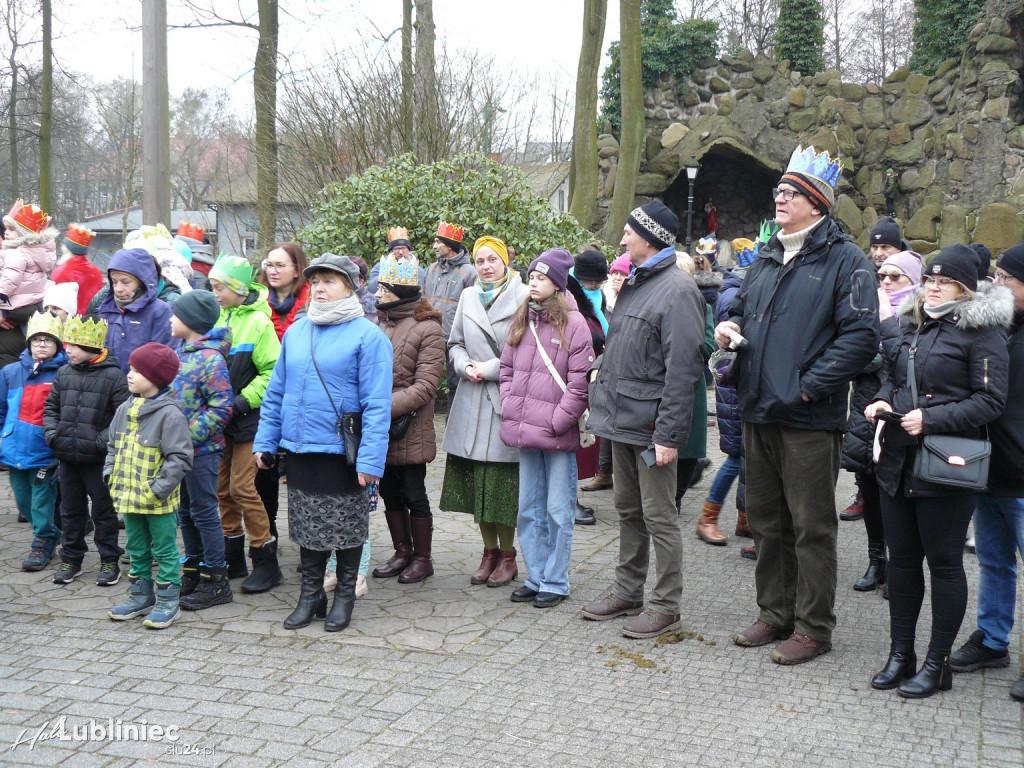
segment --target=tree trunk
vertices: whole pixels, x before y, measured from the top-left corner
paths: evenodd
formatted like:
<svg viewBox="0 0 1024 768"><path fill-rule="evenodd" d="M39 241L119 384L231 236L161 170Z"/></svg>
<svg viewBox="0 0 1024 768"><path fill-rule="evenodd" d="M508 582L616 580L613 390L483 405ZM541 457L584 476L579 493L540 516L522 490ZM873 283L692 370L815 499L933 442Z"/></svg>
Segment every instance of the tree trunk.
<svg viewBox="0 0 1024 768"><path fill-rule="evenodd" d="M278 0L258 0L259 36L254 72L254 96L256 119L255 151L257 168L257 205L258 219L257 250L264 253L276 240L276 228L278 193L278 158L276 132L276 97L278 38Z"/></svg>
<svg viewBox="0 0 1024 768"><path fill-rule="evenodd" d="M621 128L619 158L612 202L602 236L606 242L619 242L625 222L634 205L634 195L644 137L644 100L641 73L641 0L620 0L621 112Z"/></svg>
<svg viewBox="0 0 1024 768"><path fill-rule="evenodd" d="M435 41L435 30L432 13L432 0L415 0L416 12L415 93L414 97L416 122L415 131L415 151L419 162L426 164L434 161L433 140L436 133L437 97L434 47Z"/></svg>
<svg viewBox="0 0 1024 768"><path fill-rule="evenodd" d="M13 203L20 193L20 182L18 176L17 125L18 77L18 67L16 56L18 45L12 36L12 45L9 58L9 63L11 70L11 78L8 107L9 160L10 166L10 178L11 190L9 203Z"/></svg>
<svg viewBox="0 0 1024 768"><path fill-rule="evenodd" d="M577 73L572 153L570 172L570 214L587 230L592 226L598 191L598 157L596 139L598 79L607 11L607 0L585 0L583 26L583 35Z"/></svg>
<svg viewBox="0 0 1024 768"><path fill-rule="evenodd" d="M401 69L402 83L401 105L402 111L401 118L402 140L404 151L409 152L414 151L414 118L413 95L414 89L412 51L413 17L413 0L401 0L402 8Z"/></svg>
<svg viewBox="0 0 1024 768"><path fill-rule="evenodd" d="M52 17L51 0L42 0L42 69L39 147L39 205L43 211L51 213L53 209L51 160L51 153L53 82L52 63Z"/></svg>

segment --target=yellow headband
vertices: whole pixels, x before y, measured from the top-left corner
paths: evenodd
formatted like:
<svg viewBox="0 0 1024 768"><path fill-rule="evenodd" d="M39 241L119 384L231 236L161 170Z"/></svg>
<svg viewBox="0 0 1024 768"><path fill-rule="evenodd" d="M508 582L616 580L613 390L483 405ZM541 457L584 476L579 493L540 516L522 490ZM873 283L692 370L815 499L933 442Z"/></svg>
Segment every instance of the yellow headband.
<svg viewBox="0 0 1024 768"><path fill-rule="evenodd" d="M475 241L473 249L474 258L479 249L485 246L494 250L506 266L508 266L508 253L506 244L501 240L495 237L489 236L484 236Z"/></svg>

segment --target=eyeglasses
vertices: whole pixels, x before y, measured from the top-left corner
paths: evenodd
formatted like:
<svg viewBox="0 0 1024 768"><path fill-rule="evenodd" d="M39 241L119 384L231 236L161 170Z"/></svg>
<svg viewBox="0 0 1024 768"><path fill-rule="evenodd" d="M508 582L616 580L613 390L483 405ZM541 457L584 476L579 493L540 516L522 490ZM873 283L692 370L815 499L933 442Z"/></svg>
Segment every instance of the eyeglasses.
<svg viewBox="0 0 1024 768"><path fill-rule="evenodd" d="M771 189L773 201L781 195L785 201L790 202L798 195L801 193L794 189L781 189L777 187Z"/></svg>
<svg viewBox="0 0 1024 768"><path fill-rule="evenodd" d="M1011 282L1017 280L1014 276L997 270L994 274L993 278L993 282L997 282L1005 284L1008 282Z"/></svg>
<svg viewBox="0 0 1024 768"><path fill-rule="evenodd" d="M50 338L42 337L40 338L34 338L30 340L29 344L36 346L56 346L57 344L56 340Z"/></svg>
<svg viewBox="0 0 1024 768"><path fill-rule="evenodd" d="M902 279L910 280L903 272L877 272L877 278L879 282L883 282L887 280L894 282L898 282Z"/></svg>
<svg viewBox="0 0 1024 768"><path fill-rule="evenodd" d="M922 278L922 285L929 286L933 284L937 285L941 288L945 288L954 285L958 285L957 281L951 278L943 277L929 277L931 276Z"/></svg>
<svg viewBox="0 0 1024 768"><path fill-rule="evenodd" d="M264 270L268 272L278 272L282 270L286 269L292 266L290 263L273 263L267 262L264 266Z"/></svg>

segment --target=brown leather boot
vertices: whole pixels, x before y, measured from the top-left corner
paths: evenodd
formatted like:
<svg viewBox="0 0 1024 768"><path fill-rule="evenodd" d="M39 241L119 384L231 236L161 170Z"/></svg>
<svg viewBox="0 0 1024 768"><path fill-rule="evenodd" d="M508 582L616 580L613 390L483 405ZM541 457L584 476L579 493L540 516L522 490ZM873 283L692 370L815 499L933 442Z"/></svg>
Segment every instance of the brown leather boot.
<svg viewBox="0 0 1024 768"><path fill-rule="evenodd" d="M481 585L486 583L494 570L497 564L500 551L498 548L490 549L484 548L483 555L479 567L471 576L470 582L474 585Z"/></svg>
<svg viewBox="0 0 1024 768"><path fill-rule="evenodd" d="M421 582L434 573L431 558L432 530L432 518L410 517L412 531L413 549L413 557L408 567L404 569L398 579L398 583L417 583Z"/></svg>
<svg viewBox="0 0 1024 768"><path fill-rule="evenodd" d="M385 509L384 513L395 549L395 554L387 561L373 570L372 575L376 578L390 578L401 574L409 565L413 556L410 516L408 509L394 510Z"/></svg>
<svg viewBox="0 0 1024 768"><path fill-rule="evenodd" d="M491 575L487 580L487 587L497 587L506 586L518 576L518 570L516 562L517 551L514 548L509 551L500 551L498 557L498 562Z"/></svg>
<svg viewBox="0 0 1024 768"><path fill-rule="evenodd" d="M752 532L750 528L745 510L741 509L737 509L737 521L735 535L741 537L752 538Z"/></svg>
<svg viewBox="0 0 1024 768"><path fill-rule="evenodd" d="M725 545L727 541L727 537L722 533L717 524L722 505L713 503L705 500L703 504L701 515L696 528L697 537L710 544L715 545Z"/></svg>
<svg viewBox="0 0 1024 768"><path fill-rule="evenodd" d="M588 483L580 486L580 490L585 492L605 490L613 487L613 478L611 473L606 473L598 471Z"/></svg>

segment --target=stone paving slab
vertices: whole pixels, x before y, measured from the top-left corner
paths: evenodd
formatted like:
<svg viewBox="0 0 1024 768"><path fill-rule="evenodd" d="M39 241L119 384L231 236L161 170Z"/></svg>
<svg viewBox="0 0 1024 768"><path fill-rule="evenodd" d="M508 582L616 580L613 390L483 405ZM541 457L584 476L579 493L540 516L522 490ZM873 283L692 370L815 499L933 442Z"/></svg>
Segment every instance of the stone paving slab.
<svg viewBox="0 0 1024 768"><path fill-rule="evenodd" d="M855 593L850 587L867 564L862 523L840 523L838 621L833 652L807 665L784 669L767 659L771 648L740 649L728 638L756 617L752 563L739 557L737 538L724 547L707 546L692 533L712 472L684 498L684 630L670 642L628 640L619 634L619 623L580 620L578 607L608 591L617 555L617 528L610 492L580 494L597 509L598 525L575 529L571 600L547 612L507 601L511 588L472 587L467 582L483 546L469 516L438 513L435 519L435 576L416 586L371 580L369 595L358 600L350 629L326 635L320 622L293 633L280 627L298 594L297 549L284 535L281 550L286 583L265 595L236 594L235 603L184 616L166 631L146 630L139 622L113 623L104 611L122 596L126 580L109 590L93 584L99 559L90 552L82 578L64 588L50 582L55 565L36 575L18 570L32 535L27 525L16 523L8 483L0 477L0 766L379 766L738 766L1021 766L1024 762L1022 706L1008 698L1009 686L1021 672L1022 627L1015 628L1009 668L955 676L953 691L914 703L870 688L869 680L887 654L888 607L879 593ZM55 726L63 716L66 730L115 720L180 728L177 742L42 740L10 749L15 740ZM960 642L974 629L977 561L966 557L971 599ZM390 555L382 515L373 518L374 564ZM436 510L443 472L443 454L428 470L428 489ZM852 476L842 473L837 495L839 508L853 498ZM735 512L724 511L722 529L731 532ZM918 637L928 636L925 618Z"/></svg>

